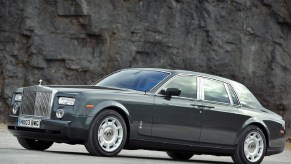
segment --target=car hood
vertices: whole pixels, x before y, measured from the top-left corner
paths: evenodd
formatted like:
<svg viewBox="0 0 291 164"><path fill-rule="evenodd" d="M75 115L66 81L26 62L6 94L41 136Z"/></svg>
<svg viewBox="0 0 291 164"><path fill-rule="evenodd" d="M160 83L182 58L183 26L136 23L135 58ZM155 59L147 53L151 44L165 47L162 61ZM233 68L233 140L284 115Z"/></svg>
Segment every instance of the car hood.
<svg viewBox="0 0 291 164"><path fill-rule="evenodd" d="M56 90L57 92L74 93L91 92L98 91L96 92L105 91L115 91L126 92L141 93L145 93L141 91L132 90L128 89L118 88L104 87L100 86L84 85L43 85L45 86L39 85L35 85L37 86L28 86L30 87L43 88ZM23 89L29 87L21 87L23 88L18 88L16 92L22 92Z"/></svg>
<svg viewBox="0 0 291 164"><path fill-rule="evenodd" d="M126 89L117 88L113 88L97 86L87 85L46 85L48 86L44 86L47 87L52 88L58 90L60 92L82 92L98 90L119 90L121 91Z"/></svg>

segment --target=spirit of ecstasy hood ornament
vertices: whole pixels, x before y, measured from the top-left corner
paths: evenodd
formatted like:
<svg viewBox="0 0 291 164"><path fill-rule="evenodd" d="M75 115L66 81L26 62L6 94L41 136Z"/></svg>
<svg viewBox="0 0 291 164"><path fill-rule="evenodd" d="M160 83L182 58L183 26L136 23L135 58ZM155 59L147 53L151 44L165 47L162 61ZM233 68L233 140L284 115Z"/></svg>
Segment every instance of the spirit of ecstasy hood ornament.
<svg viewBox="0 0 291 164"><path fill-rule="evenodd" d="M43 80L41 78L39 81L39 84L40 86Z"/></svg>

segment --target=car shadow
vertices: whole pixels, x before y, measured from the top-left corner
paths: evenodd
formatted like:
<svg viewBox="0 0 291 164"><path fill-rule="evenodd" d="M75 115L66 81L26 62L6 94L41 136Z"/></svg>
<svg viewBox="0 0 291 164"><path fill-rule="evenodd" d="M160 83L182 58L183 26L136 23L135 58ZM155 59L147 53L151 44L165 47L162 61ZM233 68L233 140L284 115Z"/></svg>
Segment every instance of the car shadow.
<svg viewBox="0 0 291 164"><path fill-rule="evenodd" d="M198 160L192 159L185 161L174 160L169 158L156 157L152 157L136 156L122 155L120 154L114 157L102 157L90 155L89 153L83 152L73 152L57 151L47 150L46 152L59 154L76 155L84 155L92 157L101 158L117 158L140 159L150 160L159 161L159 160L173 162L193 163L197 163L214 164L232 164L232 162L222 162L216 161Z"/></svg>
<svg viewBox="0 0 291 164"><path fill-rule="evenodd" d="M141 159L154 160L159 160L168 161L175 162L179 161L178 162L188 163L192 162L190 163L199 163L214 164L230 164L230 162L223 162L215 161L199 160L191 159L186 161L176 160L164 158L154 157L147 157L135 156L119 155L116 157L127 158Z"/></svg>
<svg viewBox="0 0 291 164"><path fill-rule="evenodd" d="M56 154L73 155L83 156L87 156L97 158L111 158L136 159L140 159L158 161L165 161L172 162L177 163L175 162L188 163L197 163L214 164L232 164L232 162L211 161L205 160L196 160L192 158L192 159L185 161L174 160L169 158L156 157L152 157L136 156L123 155L121 154L114 157L103 157L93 156L86 152L76 152L62 151L50 150L40 151L32 150L9 148L0 148L1 149L7 149L21 151L32 151L49 153Z"/></svg>

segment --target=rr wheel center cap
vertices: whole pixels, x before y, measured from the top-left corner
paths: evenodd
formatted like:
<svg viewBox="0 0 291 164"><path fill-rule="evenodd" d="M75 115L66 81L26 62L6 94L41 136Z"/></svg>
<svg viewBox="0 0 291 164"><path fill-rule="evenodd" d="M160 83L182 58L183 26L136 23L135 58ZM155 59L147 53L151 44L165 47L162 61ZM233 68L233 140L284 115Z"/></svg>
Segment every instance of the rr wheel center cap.
<svg viewBox="0 0 291 164"><path fill-rule="evenodd" d="M105 140L108 141L110 141L113 137L114 133L112 129L110 127L109 129L105 130L103 135Z"/></svg>
<svg viewBox="0 0 291 164"><path fill-rule="evenodd" d="M249 152L252 153L255 151L256 147L256 143L253 141L254 142L250 142L248 146Z"/></svg>

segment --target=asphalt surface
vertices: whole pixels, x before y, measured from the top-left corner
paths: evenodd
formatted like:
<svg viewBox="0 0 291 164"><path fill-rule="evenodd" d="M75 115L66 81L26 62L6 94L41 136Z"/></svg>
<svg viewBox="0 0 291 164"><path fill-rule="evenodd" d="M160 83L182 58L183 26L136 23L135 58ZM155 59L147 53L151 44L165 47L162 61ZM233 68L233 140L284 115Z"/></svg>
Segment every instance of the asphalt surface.
<svg viewBox="0 0 291 164"><path fill-rule="evenodd" d="M138 164L151 164L156 163L161 164L168 163L172 164L179 163L211 164L226 164L233 163L230 157L222 157L207 155L195 155L188 161L176 161L171 159L167 156L165 152L152 151L140 150L123 150L118 156L114 157L100 157L90 156L86 150L83 145L77 145L57 144L55 143L52 147L45 151L35 151L27 150L21 147L14 136L7 132L6 127L2 125L0 128L0 164L32 164L39 163L37 164L48 163L52 164L63 163L73 164L75 163L88 164L92 163L99 164ZM263 164L290 164L291 156L291 150L286 150L282 153L274 156L265 157Z"/></svg>

